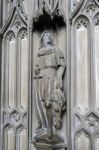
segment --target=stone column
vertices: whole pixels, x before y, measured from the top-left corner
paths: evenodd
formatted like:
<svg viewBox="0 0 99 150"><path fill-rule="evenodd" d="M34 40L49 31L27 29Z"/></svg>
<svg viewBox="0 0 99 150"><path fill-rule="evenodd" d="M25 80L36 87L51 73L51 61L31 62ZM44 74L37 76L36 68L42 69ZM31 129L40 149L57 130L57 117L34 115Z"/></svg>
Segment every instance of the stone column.
<svg viewBox="0 0 99 150"><path fill-rule="evenodd" d="M32 104L32 99L31 101L32 93L31 85L32 81L32 73L31 75L32 69L32 63L33 59L32 56L33 42L32 44L33 36L33 32L32 34L33 30L33 19L30 18L28 25L28 38L29 36L28 41L28 47L29 51L28 55L29 59L28 58L29 62L28 60L29 70L29 76L28 74L29 78L28 81L29 79L28 88L28 95L29 93L28 98L28 133L29 141L33 140L32 139L32 125L31 127L32 122L31 118ZM28 146L28 150L31 150L31 142L29 142Z"/></svg>

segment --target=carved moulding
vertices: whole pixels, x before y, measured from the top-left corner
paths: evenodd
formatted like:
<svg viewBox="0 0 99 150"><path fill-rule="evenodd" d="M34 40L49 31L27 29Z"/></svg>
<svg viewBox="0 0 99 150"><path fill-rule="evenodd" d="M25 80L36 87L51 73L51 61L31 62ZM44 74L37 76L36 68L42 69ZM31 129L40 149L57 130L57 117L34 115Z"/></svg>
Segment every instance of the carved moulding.
<svg viewBox="0 0 99 150"><path fill-rule="evenodd" d="M87 18L91 18L94 14L98 12L99 5L99 1L98 3L97 0L80 0L76 7L72 13L70 19L70 21L75 20L73 19L80 15L84 15L89 17Z"/></svg>
<svg viewBox="0 0 99 150"><path fill-rule="evenodd" d="M94 0L94 1L97 5L98 7L99 5L99 0Z"/></svg>
<svg viewBox="0 0 99 150"><path fill-rule="evenodd" d="M94 23L96 26L99 25L99 11L94 17L93 22L94 20Z"/></svg>
<svg viewBox="0 0 99 150"><path fill-rule="evenodd" d="M24 27L20 29L18 35L20 39L25 39L23 38L27 37L27 32L26 27L25 29Z"/></svg>
<svg viewBox="0 0 99 150"><path fill-rule="evenodd" d="M25 10L23 4L23 0L17 0L16 5L17 9L20 14L21 16L22 14L22 17L26 20L28 20Z"/></svg>
<svg viewBox="0 0 99 150"><path fill-rule="evenodd" d="M13 2L14 3L12 9L10 10L10 14L7 18L3 25L2 26L1 30L0 31L0 32L2 35L7 31L5 30L10 30L12 27L15 32L17 28L17 30L20 28L24 26L26 27L27 25L27 20L25 16L26 16L24 11L21 12L19 8L20 4L21 6L22 1L15 1L15 3ZM23 5L21 9L22 10L24 10Z"/></svg>
<svg viewBox="0 0 99 150"><path fill-rule="evenodd" d="M82 124L81 116L76 113L75 116L75 130L77 130L81 128Z"/></svg>
<svg viewBox="0 0 99 150"><path fill-rule="evenodd" d="M87 17L91 19L95 14L96 13L98 12L98 7L97 3L93 0L89 0L91 1L87 1L84 6L82 10L82 13L86 15L87 16L89 16Z"/></svg>
<svg viewBox="0 0 99 150"><path fill-rule="evenodd" d="M20 126L23 125L26 129L26 125L27 113L25 112L19 112L18 110L14 110L10 112L4 111L3 114L3 122L4 126L8 124L9 124L15 129L16 129Z"/></svg>
<svg viewBox="0 0 99 150"><path fill-rule="evenodd" d="M86 8L86 13L90 15L91 17L93 15L98 8L97 5L96 5L93 3L89 4Z"/></svg>
<svg viewBox="0 0 99 150"><path fill-rule="evenodd" d="M7 1L2 1L3 11L2 9L2 14L4 13L4 15L2 15L2 23L4 23L2 25L6 23L7 20L11 14L13 10L14 6L14 2L11 0ZM4 7L5 4L6 7Z"/></svg>
<svg viewBox="0 0 99 150"><path fill-rule="evenodd" d="M83 82L86 82L83 80L82 82L82 78L81 75L84 74L85 74L84 71L85 68L81 67L83 66L82 60L86 61L83 59L85 55L83 57L82 51L83 51L82 49L83 47L80 48L81 45L80 41L81 43L80 39L81 40L79 35L82 35L82 33L80 32L82 29L84 34L85 32L84 39L88 37L88 31L89 23L88 18L83 15L81 15L79 16L75 19L73 23L74 29L74 47L75 49L74 54L75 58L74 56L73 61L74 59L73 64L74 69L75 67L74 72L74 81L73 81L76 86L77 87L73 89L74 91L74 95L75 111L77 114L82 115L81 117L82 119L82 116L89 112L89 98L88 98L85 96L86 94L85 92L84 95L81 95L80 93L82 89L79 85L82 85ZM87 52L88 46L87 47L88 43L89 42L84 43L84 45L85 43L87 48L86 50ZM88 77L87 76L89 75L85 75L86 81L89 81L87 79ZM86 104L82 103L84 102L83 99L86 99ZM79 71L78 67L79 68L83 68L83 69ZM89 97L89 91L88 92L88 97ZM88 60L88 56L86 59ZM88 66L87 69L89 69ZM89 87L85 88L88 89L88 88Z"/></svg>
<svg viewBox="0 0 99 150"><path fill-rule="evenodd" d="M53 19L54 15L60 16L64 16L64 12L62 7L63 3L61 0L53 0L55 1L51 0L52 1L44 0L37 0L39 1L38 4L35 5L39 5L36 7L38 7L36 11L34 13L36 14L33 16L37 17L38 15L38 17L44 13L45 12L46 12L52 16Z"/></svg>
<svg viewBox="0 0 99 150"><path fill-rule="evenodd" d="M91 132L92 133L94 133L99 127L99 118L96 114L92 113L88 115L85 120L84 123L85 128Z"/></svg>
<svg viewBox="0 0 99 150"><path fill-rule="evenodd" d="M73 3L73 10L75 10L78 5L80 1L76 0L74 0Z"/></svg>
<svg viewBox="0 0 99 150"><path fill-rule="evenodd" d="M89 22L86 16L82 15L78 16L79 17L75 20L74 24L76 27L78 29L83 26L83 27L87 28L89 24Z"/></svg>
<svg viewBox="0 0 99 150"><path fill-rule="evenodd" d="M14 38L15 40L15 34L12 30L8 32L6 36L6 39L9 41L13 40Z"/></svg>
<svg viewBox="0 0 99 150"><path fill-rule="evenodd" d="M91 146L92 138L90 134L90 133L83 129L79 130L81 131L76 132L75 137L75 141L74 146L76 150L77 148L77 150L81 148L85 148L86 149L91 150ZM85 143L85 141L86 141L86 142ZM83 146L83 144L84 144L84 145Z"/></svg>

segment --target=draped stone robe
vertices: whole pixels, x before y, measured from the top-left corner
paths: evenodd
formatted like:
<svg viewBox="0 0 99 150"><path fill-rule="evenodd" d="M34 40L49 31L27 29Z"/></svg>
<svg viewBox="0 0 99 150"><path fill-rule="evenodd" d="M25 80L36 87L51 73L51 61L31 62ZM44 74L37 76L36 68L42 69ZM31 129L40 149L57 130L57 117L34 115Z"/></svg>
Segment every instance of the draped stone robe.
<svg viewBox="0 0 99 150"><path fill-rule="evenodd" d="M56 88L56 80L57 80L62 77L64 70L65 66L65 62L64 57L62 51L61 51L57 49L53 46L47 49L45 48L41 48L38 53L37 56L37 61L35 69L39 68L39 75L36 75L35 78L35 89L36 95L37 95L35 100L36 106L36 113L39 127L45 129L43 128L48 128L48 120L46 116L45 108L51 106L53 102L53 95ZM60 70L61 68L61 72Z"/></svg>

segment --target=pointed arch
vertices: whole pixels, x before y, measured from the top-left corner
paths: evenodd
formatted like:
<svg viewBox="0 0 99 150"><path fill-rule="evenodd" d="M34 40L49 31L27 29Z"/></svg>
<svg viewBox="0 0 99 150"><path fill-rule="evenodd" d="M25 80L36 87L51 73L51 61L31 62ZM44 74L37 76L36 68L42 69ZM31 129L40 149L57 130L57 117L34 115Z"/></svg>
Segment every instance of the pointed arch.
<svg viewBox="0 0 99 150"><path fill-rule="evenodd" d="M71 15L70 19L71 21L75 18L82 14L83 14L83 10L85 9L87 4L89 1L90 0L81 0L78 5L77 7ZM93 2L94 3L95 3L98 8L99 6L99 2L98 4L97 0L92 0Z"/></svg>
<svg viewBox="0 0 99 150"><path fill-rule="evenodd" d="M75 136L75 149L78 150L84 149L85 150L91 150L91 147L92 141L90 133L89 134L86 130L82 129L76 133Z"/></svg>
<svg viewBox="0 0 99 150"><path fill-rule="evenodd" d="M24 18L21 13L20 14L16 6L15 5L11 11L11 13L7 19L7 20L0 31L0 34L3 35L6 31L7 30L8 30L11 25L12 24L13 24L16 19L16 16L18 16L21 22L26 26L27 26L27 22Z"/></svg>

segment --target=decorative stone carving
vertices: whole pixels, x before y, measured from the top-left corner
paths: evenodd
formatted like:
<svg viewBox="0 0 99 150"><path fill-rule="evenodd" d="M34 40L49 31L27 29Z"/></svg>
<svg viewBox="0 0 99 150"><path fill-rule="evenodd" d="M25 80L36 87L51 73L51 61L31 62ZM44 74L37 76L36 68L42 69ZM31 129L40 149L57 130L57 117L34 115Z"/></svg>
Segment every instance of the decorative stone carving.
<svg viewBox="0 0 99 150"><path fill-rule="evenodd" d="M81 137L82 135L86 137L87 138L89 138L89 135L83 130L82 130L78 133L78 137Z"/></svg>
<svg viewBox="0 0 99 150"><path fill-rule="evenodd" d="M86 6L86 10L85 8L87 14L91 16L93 15L98 8L97 6L93 1L94 0L92 0L89 2L88 3Z"/></svg>
<svg viewBox="0 0 99 150"><path fill-rule="evenodd" d="M5 128L3 129L7 131L11 129L11 125L9 123L5 125L7 126L3 127Z"/></svg>
<svg viewBox="0 0 99 150"><path fill-rule="evenodd" d="M79 3L77 0L74 0L73 5L73 9L75 9Z"/></svg>
<svg viewBox="0 0 99 150"><path fill-rule="evenodd" d="M27 113L24 113L23 118L22 116L22 121L26 129L27 127Z"/></svg>
<svg viewBox="0 0 99 150"><path fill-rule="evenodd" d="M55 1L51 0L50 1L48 0L37 0L39 1L35 2L37 7L42 9L43 8L47 11L51 13L53 13L56 9L60 9L61 8L62 10L62 3L64 3L60 0L53 0Z"/></svg>
<svg viewBox="0 0 99 150"><path fill-rule="evenodd" d="M10 120L13 125L18 126L20 123L21 116L20 115L17 111L16 111L12 112L12 114L10 116Z"/></svg>
<svg viewBox="0 0 99 150"><path fill-rule="evenodd" d="M60 16L64 18L64 13L62 5L64 3L60 0L53 0L55 1L51 0L50 1L48 0L38 0L36 3L35 1L37 8L35 11L34 19L37 21L39 17L43 15L45 13L49 14L52 20L54 17L54 16L58 16L59 17Z"/></svg>
<svg viewBox="0 0 99 150"><path fill-rule="evenodd" d="M8 39L6 40L12 41L10 40L15 39L15 36L14 31L13 33L12 31L8 33L6 37Z"/></svg>
<svg viewBox="0 0 99 150"><path fill-rule="evenodd" d="M81 114L79 115L83 115L87 113L88 113L89 109L89 108L87 107L86 106L84 110L83 108L80 104L77 108L77 113Z"/></svg>
<svg viewBox="0 0 99 150"><path fill-rule="evenodd" d="M27 16L25 12L25 10L23 4L23 0L17 0L17 8L21 14L22 14L25 19L26 20L27 20Z"/></svg>
<svg viewBox="0 0 99 150"><path fill-rule="evenodd" d="M9 118L6 112L4 110L3 115L3 123L6 124L8 122Z"/></svg>
<svg viewBox="0 0 99 150"><path fill-rule="evenodd" d="M13 27L18 30L20 29L23 24L20 18L18 17L20 16L16 16L15 19L15 20L12 27Z"/></svg>
<svg viewBox="0 0 99 150"><path fill-rule="evenodd" d="M99 25L99 13L95 16L94 23L95 25Z"/></svg>
<svg viewBox="0 0 99 150"><path fill-rule="evenodd" d="M34 141L39 143L40 142L44 142L44 144L48 144L51 146L59 144L63 144L65 143L65 139L54 130L56 130L61 128L62 121L62 117L63 113L64 112L66 107L66 103L64 95L63 81L63 77L65 70L66 65L65 64L65 60L62 51L59 50L59 48L56 48L53 41L53 37L51 32L49 31L44 31L41 38L40 48L39 51L37 55L37 60L34 71L35 73L34 79L35 83L35 107L36 117L38 122L38 126L35 132Z"/></svg>
<svg viewBox="0 0 99 150"><path fill-rule="evenodd" d="M75 129L77 130L81 128L81 119L76 113L75 115Z"/></svg>
<svg viewBox="0 0 99 150"><path fill-rule="evenodd" d="M21 112L17 110L12 110L14 111L9 110L11 111L6 112L8 111L4 111L3 116L3 121L4 125L11 124L9 125L16 129L19 128L21 127L19 126L24 126L22 127L27 128L27 112Z"/></svg>
<svg viewBox="0 0 99 150"><path fill-rule="evenodd" d="M84 26L86 29L88 26L88 20L85 18L81 16L81 17L78 18L76 22L76 26L78 30L81 26Z"/></svg>
<svg viewBox="0 0 99 150"><path fill-rule="evenodd" d="M97 128L98 126L99 128L99 118L95 115L93 113L89 115L86 119L85 124L86 128L92 132L94 132Z"/></svg>
<svg viewBox="0 0 99 150"><path fill-rule="evenodd" d="M75 149L80 149L84 148L86 150L90 150L91 149L90 144L91 146L91 138L90 134L85 131L86 130L82 130L79 132L78 133L75 140Z"/></svg>

